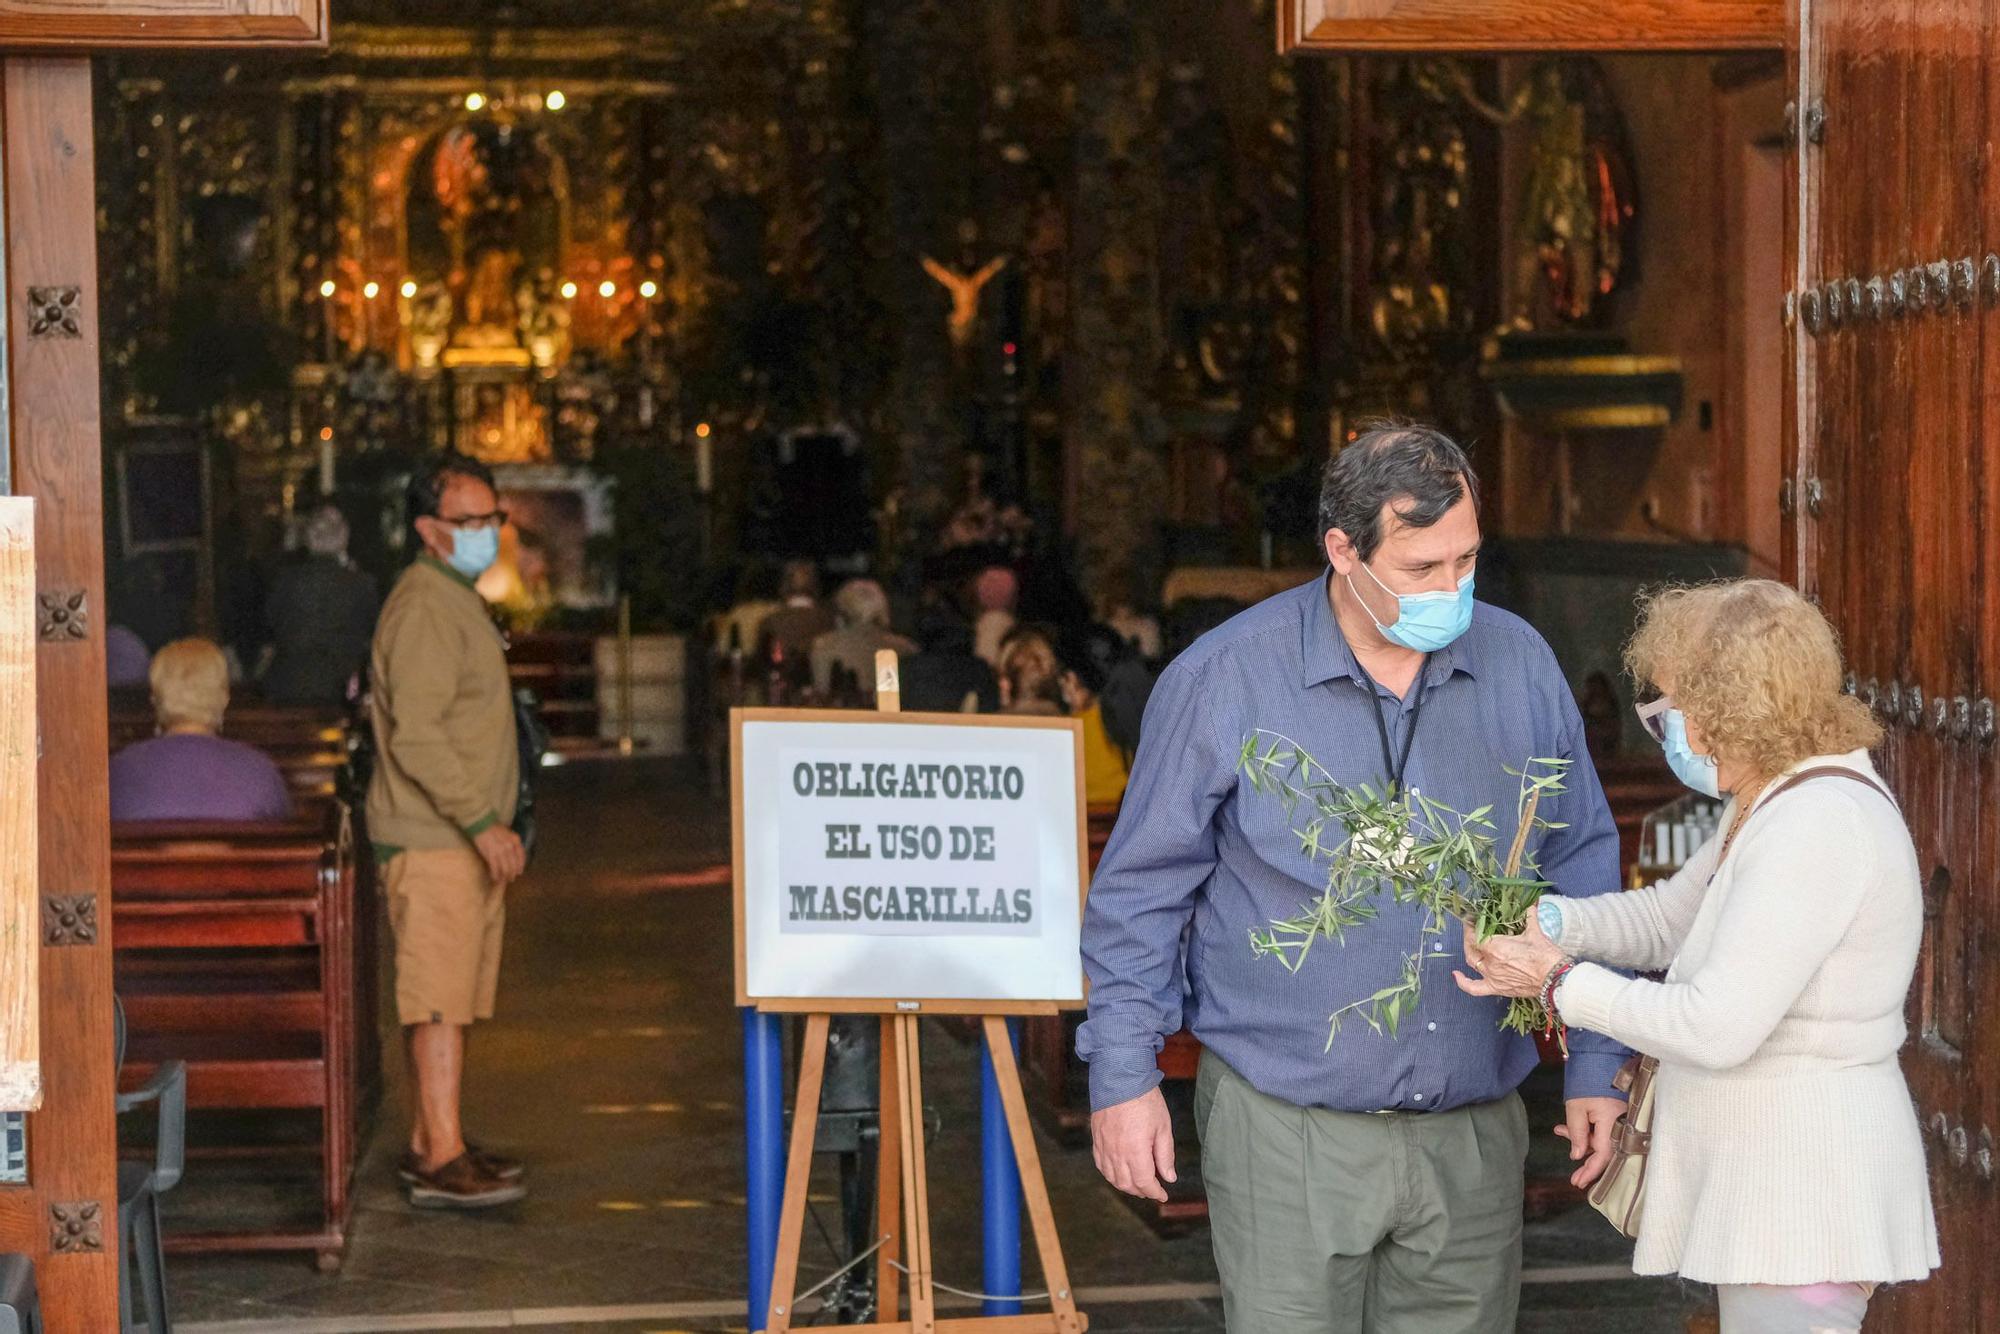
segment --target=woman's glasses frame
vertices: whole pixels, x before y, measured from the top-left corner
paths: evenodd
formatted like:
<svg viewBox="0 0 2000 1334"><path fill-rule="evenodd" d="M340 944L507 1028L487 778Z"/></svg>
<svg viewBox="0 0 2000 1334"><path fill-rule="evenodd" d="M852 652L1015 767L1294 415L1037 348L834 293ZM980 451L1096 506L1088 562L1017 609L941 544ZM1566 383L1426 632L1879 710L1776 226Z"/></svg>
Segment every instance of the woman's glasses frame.
<svg viewBox="0 0 2000 1334"><path fill-rule="evenodd" d="M1635 706L1635 712L1647 732L1656 742L1665 743L1665 714L1676 706L1671 696L1662 695L1655 700Z"/></svg>

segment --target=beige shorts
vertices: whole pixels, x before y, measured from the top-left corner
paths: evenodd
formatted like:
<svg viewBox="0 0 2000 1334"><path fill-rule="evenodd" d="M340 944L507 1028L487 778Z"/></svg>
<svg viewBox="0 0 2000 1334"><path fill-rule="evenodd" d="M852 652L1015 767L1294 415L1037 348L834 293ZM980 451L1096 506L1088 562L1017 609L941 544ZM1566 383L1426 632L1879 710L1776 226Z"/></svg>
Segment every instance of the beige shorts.
<svg viewBox="0 0 2000 1334"><path fill-rule="evenodd" d="M505 915L505 893L492 887L482 859L470 849L413 850L397 853L381 870L395 948L396 1002L401 1024L444 1023L463 1026L493 1016Z"/></svg>

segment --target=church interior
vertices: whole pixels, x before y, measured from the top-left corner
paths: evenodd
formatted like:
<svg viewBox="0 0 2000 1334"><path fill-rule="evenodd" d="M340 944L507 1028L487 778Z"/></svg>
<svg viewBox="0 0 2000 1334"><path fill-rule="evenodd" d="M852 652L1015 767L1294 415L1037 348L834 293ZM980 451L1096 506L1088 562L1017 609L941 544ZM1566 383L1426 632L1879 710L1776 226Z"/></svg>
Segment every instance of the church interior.
<svg viewBox="0 0 2000 1334"><path fill-rule="evenodd" d="M741 706L872 707L870 673L770 631L771 614L868 583L882 597L881 644L981 658L988 687L948 686L942 708L994 711L1069 669L1094 685L1114 781L1090 774L1092 848L1110 834L1147 682L1203 631L1323 570L1315 520L1322 467L1373 421L1432 422L1468 449L1482 485L1478 597L1526 618L1556 651L1619 829L1628 884L1677 867L1713 812L1676 782L1636 717L1621 658L1642 589L1725 576L1795 577L1790 429L1796 87L1781 32L1706 49L1281 51L1274 39L1293 0L594 0L333 0L329 37L315 49L131 49L88 56L97 305L36 287L36 324L87 323L100 357L103 594L90 619L110 639L109 750L151 735L147 658L189 637L221 648L231 677L224 732L279 762L294 814L265 827L191 836L113 813L102 901L50 933L106 932L127 1092L178 1060L186 1070L185 1164L156 1200L165 1303L148 1327L197 1334L471 1329L744 1330L748 1257L740 1026L730 988L730 709ZM470 1039L465 1121L532 1164L528 1199L478 1216L411 1210L394 1166L411 1093L398 1049L384 892L358 818L372 754L357 660L315 695L285 673L297 568L331 554L379 599L416 554L402 501L413 470L441 449L487 464L503 514L498 559L478 580L542 727L535 862L512 896L498 1016ZM1221 1330L1195 1134L1165 1204L1120 1197L1094 1170L1073 1014L1022 1022L1022 1073L1072 1277L1100 1329ZM1568 1186L1564 1148L1551 1139L1531 1156L1521 1331L1713 1329L1702 1287L1630 1274L1630 1248ZM927 1019L935 1270L960 1315L980 1305L978 1047L970 1021ZM814 1280L853 1260L868 1220L831 1110L822 1119L800 1274ZM194 931L189 903L225 883L263 886L271 912ZM806 1324L870 1319L875 1292L843 1277L799 1311ZM152 1165L169 1134L141 1108L115 1123L123 1160ZM1183 1034L1160 1057L1177 1122L1189 1122L1195 1043ZM0 1200L49 1119L11 1113ZM1559 1116L1559 1056L1526 1087L1535 1118ZM1034 626L1049 665L981 637Z"/></svg>

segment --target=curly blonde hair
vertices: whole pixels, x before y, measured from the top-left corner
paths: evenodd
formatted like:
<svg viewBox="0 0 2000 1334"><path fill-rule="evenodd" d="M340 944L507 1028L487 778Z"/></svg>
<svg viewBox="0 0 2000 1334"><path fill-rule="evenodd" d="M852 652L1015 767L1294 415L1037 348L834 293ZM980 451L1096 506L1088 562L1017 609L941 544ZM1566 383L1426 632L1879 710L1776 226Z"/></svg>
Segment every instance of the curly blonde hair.
<svg viewBox="0 0 2000 1334"><path fill-rule="evenodd" d="M1821 611L1788 585L1768 580L1746 579L1659 590L1641 599L1639 624L1625 651L1626 668L1640 685L1671 686L1675 702L1716 750L1773 777L1810 756L1871 748L1881 740L1882 730L1865 704L1843 692L1841 654L1835 633Z"/></svg>

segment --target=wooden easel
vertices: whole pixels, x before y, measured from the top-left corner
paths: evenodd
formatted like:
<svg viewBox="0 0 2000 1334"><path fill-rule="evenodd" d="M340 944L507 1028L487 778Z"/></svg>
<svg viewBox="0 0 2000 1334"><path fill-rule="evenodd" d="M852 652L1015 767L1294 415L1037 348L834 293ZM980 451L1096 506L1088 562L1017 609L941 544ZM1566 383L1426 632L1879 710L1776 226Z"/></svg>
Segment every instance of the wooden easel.
<svg viewBox="0 0 2000 1334"><path fill-rule="evenodd" d="M878 1322L838 1327L851 1334L1085 1334L1089 1319L1077 1311L1062 1254L1005 1015L988 1006L978 1008L1052 1308L1047 1314L937 1319L935 1309L924 1136L918 1012L898 1012L881 1019L878 1173L879 1248L875 1256ZM806 1206L831 1014L813 1011L806 1016L766 1334L784 1334L792 1328ZM896 654L885 649L877 654L877 707L879 712L900 713L900 686ZM898 1261L909 1269L909 1317L900 1320L901 1277Z"/></svg>

